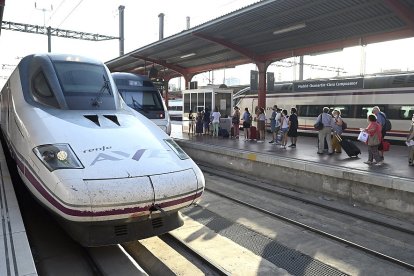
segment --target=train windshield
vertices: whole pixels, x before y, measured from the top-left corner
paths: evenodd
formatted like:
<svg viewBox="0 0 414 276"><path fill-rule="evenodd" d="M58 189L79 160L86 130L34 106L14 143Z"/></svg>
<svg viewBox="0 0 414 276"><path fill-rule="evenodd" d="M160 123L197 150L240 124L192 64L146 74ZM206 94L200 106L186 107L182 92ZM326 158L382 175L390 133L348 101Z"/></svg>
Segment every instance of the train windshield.
<svg viewBox="0 0 414 276"><path fill-rule="evenodd" d="M150 91L146 91L119 89L119 91L127 105L141 113L147 113L153 111L164 111L164 109L161 98L158 91L154 90Z"/></svg>
<svg viewBox="0 0 414 276"><path fill-rule="evenodd" d="M82 109L115 109L115 101L113 96L113 92L109 83L109 78L104 67L99 65L85 63L67 62L55 62L55 66L58 78L62 88L69 109L81 110Z"/></svg>

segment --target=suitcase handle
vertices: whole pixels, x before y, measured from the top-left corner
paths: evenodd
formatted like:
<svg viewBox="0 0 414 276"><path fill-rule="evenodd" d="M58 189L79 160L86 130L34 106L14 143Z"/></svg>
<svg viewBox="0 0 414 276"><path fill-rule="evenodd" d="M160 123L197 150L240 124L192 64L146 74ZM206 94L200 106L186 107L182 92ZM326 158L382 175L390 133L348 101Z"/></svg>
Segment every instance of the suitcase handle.
<svg viewBox="0 0 414 276"><path fill-rule="evenodd" d="M343 139L339 136L341 135L335 134L335 136L340 143L342 140Z"/></svg>

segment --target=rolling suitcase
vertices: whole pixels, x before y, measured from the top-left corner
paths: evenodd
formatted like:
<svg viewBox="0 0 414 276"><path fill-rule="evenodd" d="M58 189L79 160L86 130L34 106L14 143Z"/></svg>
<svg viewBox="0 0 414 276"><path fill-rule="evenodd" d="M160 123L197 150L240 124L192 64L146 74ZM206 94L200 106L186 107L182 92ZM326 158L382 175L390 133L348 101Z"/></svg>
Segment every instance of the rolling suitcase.
<svg viewBox="0 0 414 276"><path fill-rule="evenodd" d="M257 128L253 126L251 126L250 129L250 135L249 139L253 140L257 140L258 139L258 135Z"/></svg>
<svg viewBox="0 0 414 276"><path fill-rule="evenodd" d="M220 128L218 134L218 136L220 136L224 138L229 138L229 136L230 136L228 131L226 130L228 129Z"/></svg>
<svg viewBox="0 0 414 276"><path fill-rule="evenodd" d="M361 154L361 152L358 146L354 144L351 140L347 139L343 140L339 135L336 135L337 138L340 144L343 149L347 154L350 157L358 157L359 154Z"/></svg>

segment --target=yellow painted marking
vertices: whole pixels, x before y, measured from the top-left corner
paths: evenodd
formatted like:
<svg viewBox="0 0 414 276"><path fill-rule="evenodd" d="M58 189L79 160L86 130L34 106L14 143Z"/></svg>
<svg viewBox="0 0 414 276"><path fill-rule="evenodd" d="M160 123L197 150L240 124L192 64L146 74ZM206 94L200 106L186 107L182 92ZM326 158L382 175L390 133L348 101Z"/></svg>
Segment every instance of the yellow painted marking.
<svg viewBox="0 0 414 276"><path fill-rule="evenodd" d="M247 154L247 159L252 161L256 161L256 154L252 153L248 153L250 154Z"/></svg>

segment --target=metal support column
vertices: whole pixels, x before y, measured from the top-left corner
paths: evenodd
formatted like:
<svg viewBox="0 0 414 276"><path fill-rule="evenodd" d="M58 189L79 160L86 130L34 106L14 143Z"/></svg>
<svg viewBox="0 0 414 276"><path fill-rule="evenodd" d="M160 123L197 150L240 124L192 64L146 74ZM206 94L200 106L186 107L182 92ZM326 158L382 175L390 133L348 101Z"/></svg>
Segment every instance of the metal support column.
<svg viewBox="0 0 414 276"><path fill-rule="evenodd" d="M304 68L304 57L302 56L300 56L299 67L299 80L301 81L303 80Z"/></svg>
<svg viewBox="0 0 414 276"><path fill-rule="evenodd" d="M259 79L258 77L259 82L258 89L258 106L259 108L262 107L266 109L266 74L267 68L269 64L268 62L259 62L255 64L258 66L259 75Z"/></svg>
<svg viewBox="0 0 414 276"><path fill-rule="evenodd" d="M51 50L51 28L50 26L48 27L47 28L48 44L48 51L50 54Z"/></svg>
<svg viewBox="0 0 414 276"><path fill-rule="evenodd" d="M164 82L164 98L165 104L168 110L168 100L169 102L168 93L168 89L169 79L165 79Z"/></svg>
<svg viewBox="0 0 414 276"><path fill-rule="evenodd" d="M124 54L124 12L125 6L120 5L118 8L119 12L119 56L125 55Z"/></svg>

